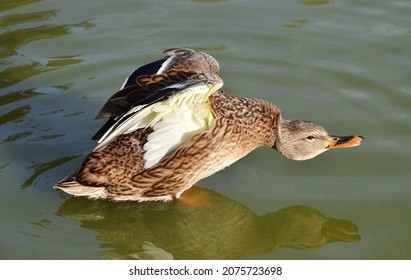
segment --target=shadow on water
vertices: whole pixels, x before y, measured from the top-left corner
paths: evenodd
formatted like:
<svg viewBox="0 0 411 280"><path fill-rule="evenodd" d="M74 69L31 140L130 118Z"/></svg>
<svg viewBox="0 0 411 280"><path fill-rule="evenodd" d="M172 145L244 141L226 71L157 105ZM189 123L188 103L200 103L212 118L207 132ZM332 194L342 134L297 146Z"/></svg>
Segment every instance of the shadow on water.
<svg viewBox="0 0 411 280"><path fill-rule="evenodd" d="M117 203L106 201L96 201L79 198L70 198L59 208L56 214L79 222L82 227L97 232L97 238L101 243L102 250L98 253L105 259L242 259L274 252L280 248L291 248L301 250L314 249L329 243L338 241L347 242L355 242L360 240L357 226L347 220L327 217L315 209L307 206L293 206L259 216L246 207L222 195L199 186L195 186L184 193L180 200L169 203L134 203L130 202L122 203Z"/></svg>

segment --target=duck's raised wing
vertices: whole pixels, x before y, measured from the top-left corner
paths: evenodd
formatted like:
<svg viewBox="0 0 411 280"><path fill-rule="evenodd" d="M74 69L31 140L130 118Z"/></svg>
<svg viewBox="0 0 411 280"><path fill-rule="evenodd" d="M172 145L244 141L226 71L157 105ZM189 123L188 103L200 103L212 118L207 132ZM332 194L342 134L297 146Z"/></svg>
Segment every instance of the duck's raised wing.
<svg viewBox="0 0 411 280"><path fill-rule="evenodd" d="M189 49L177 48L175 49L169 49L165 51L166 57L138 68L127 78L120 90L111 96L97 115L95 119L104 118L109 118L106 124L93 136L92 140L99 140L117 121L122 115L126 114L132 109L139 106L151 104L164 99L179 91L191 86L203 78L196 76L200 74L206 73L217 76L219 69L219 63L211 56L202 52Z"/></svg>

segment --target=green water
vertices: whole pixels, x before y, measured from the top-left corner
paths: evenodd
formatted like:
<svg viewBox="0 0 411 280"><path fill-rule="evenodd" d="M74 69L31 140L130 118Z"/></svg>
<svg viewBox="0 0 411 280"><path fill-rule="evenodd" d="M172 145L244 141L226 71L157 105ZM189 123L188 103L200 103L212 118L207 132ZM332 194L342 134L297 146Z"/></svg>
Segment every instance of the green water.
<svg viewBox="0 0 411 280"><path fill-rule="evenodd" d="M410 0L340 1L315 0L217 1L119 1L1 0L0 9L0 259L144 259L149 258L202 259L411 259L411 226L410 142L411 130L411 4ZM286 119L306 119L319 122L332 134L360 134L366 138L361 147L328 152L310 161L296 162L285 159L275 151L261 148L224 170L202 181L188 193L202 198L203 204L194 206L180 201L169 203L115 203L70 197L52 189L53 184L73 172L96 143L89 140L105 121L92 120L108 97L118 89L127 75L136 67L161 57L162 50L172 47L188 47L207 51L219 61L225 90L235 95L265 99L277 105Z"/></svg>

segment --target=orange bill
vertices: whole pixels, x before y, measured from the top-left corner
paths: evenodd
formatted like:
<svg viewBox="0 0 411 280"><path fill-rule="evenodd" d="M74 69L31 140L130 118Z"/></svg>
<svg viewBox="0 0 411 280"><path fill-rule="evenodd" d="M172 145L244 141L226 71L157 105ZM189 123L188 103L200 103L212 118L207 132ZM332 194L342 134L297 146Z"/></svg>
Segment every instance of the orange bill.
<svg viewBox="0 0 411 280"><path fill-rule="evenodd" d="M361 136L353 135L355 136L342 136L344 137L336 136L331 136L330 140L329 141L329 147L330 149L337 148L345 148L358 146L364 138Z"/></svg>

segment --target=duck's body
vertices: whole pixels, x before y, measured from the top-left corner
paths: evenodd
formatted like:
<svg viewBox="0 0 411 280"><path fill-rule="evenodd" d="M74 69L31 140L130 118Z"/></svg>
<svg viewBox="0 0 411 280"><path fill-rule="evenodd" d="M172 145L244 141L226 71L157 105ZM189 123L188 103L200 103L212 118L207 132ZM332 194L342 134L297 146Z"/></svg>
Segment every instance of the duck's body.
<svg viewBox="0 0 411 280"><path fill-rule="evenodd" d="M358 145L363 140L360 136L332 137L320 126L308 121L289 121L282 119L278 108L264 101L235 97L219 90L223 84L218 74L219 68L217 61L205 53L188 49L172 49L166 51L167 56L163 59L139 68L127 79L122 89L110 98L97 117L110 117L106 125L94 137L100 140L96 148L84 161L79 170L73 175L55 186L73 195L116 200L148 201L153 200L168 201L179 196L196 182L226 167L249 153L258 147L273 147L288 158L299 160L311 158L333 147L346 147Z"/></svg>

